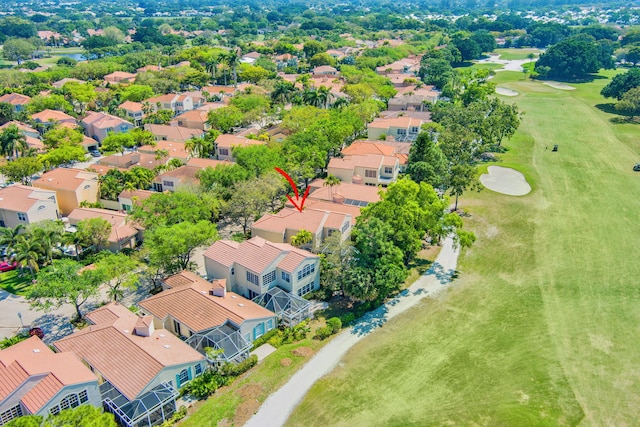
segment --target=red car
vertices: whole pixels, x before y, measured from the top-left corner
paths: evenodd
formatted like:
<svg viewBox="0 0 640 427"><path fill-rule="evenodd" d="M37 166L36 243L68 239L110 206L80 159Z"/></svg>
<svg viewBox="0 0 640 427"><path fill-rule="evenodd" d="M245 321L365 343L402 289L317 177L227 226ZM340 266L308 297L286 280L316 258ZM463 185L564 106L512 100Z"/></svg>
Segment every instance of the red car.
<svg viewBox="0 0 640 427"><path fill-rule="evenodd" d="M17 267L17 263L1 262L0 263L0 272L4 272L16 269Z"/></svg>

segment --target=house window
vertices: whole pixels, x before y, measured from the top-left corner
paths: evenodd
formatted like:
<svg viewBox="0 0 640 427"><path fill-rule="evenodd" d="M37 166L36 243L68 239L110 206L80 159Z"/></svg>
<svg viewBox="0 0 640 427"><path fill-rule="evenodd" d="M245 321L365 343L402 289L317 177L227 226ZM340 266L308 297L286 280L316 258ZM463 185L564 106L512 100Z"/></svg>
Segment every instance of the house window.
<svg viewBox="0 0 640 427"><path fill-rule="evenodd" d="M18 220L21 221L27 221L27 217L26 214L22 213L17 213Z"/></svg>
<svg viewBox="0 0 640 427"><path fill-rule="evenodd" d="M75 408L89 401L86 389L77 394L74 393L66 395L60 402L59 404L50 408L49 411L51 415L57 415L61 411L66 409Z"/></svg>
<svg viewBox="0 0 640 427"><path fill-rule="evenodd" d="M200 364L196 364L195 367L195 375L198 376L202 374L202 365Z"/></svg>
<svg viewBox="0 0 640 427"><path fill-rule="evenodd" d="M226 148L220 148L219 151L219 155L227 156L229 154L229 150Z"/></svg>
<svg viewBox="0 0 640 427"><path fill-rule="evenodd" d="M186 368L181 371L177 377L177 387L179 388L187 382L189 381L189 372L188 368Z"/></svg>
<svg viewBox="0 0 640 427"><path fill-rule="evenodd" d="M346 233L346 232L349 228L349 222L345 222L345 223L342 227L341 231L343 234Z"/></svg>
<svg viewBox="0 0 640 427"><path fill-rule="evenodd" d="M312 291L314 287L314 282L311 282L307 284L299 289L298 290L298 296L302 296Z"/></svg>
<svg viewBox="0 0 640 427"><path fill-rule="evenodd" d="M253 272L247 271L246 274L246 278L248 282L255 284L253 285L259 286L259 276Z"/></svg>
<svg viewBox="0 0 640 427"><path fill-rule="evenodd" d="M286 272L282 271L281 274L281 276L282 280L288 283L290 283L290 274Z"/></svg>
<svg viewBox="0 0 640 427"><path fill-rule="evenodd" d="M162 185L166 187L173 187L174 185L172 181L164 181L164 179Z"/></svg>
<svg viewBox="0 0 640 427"><path fill-rule="evenodd" d="M276 280L276 274L275 270L272 271L264 275L263 276L263 285L267 285L271 283Z"/></svg>
<svg viewBox="0 0 640 427"><path fill-rule="evenodd" d="M255 293L254 291L249 289L248 292L248 299L250 299L252 300L259 295L256 291Z"/></svg>
<svg viewBox="0 0 640 427"><path fill-rule="evenodd" d="M22 408L20 404L17 405L1 413L0 414L0 425L2 425L9 422L10 420L23 416L23 413Z"/></svg>
<svg viewBox="0 0 640 427"><path fill-rule="evenodd" d="M406 129L397 129L397 135L406 135L407 131Z"/></svg>
<svg viewBox="0 0 640 427"><path fill-rule="evenodd" d="M365 170L365 177L370 178L376 178L377 176L377 171L375 170Z"/></svg>
<svg viewBox="0 0 640 427"><path fill-rule="evenodd" d="M106 132L109 133L113 132L113 128L110 127L106 129Z"/></svg>
<svg viewBox="0 0 640 427"><path fill-rule="evenodd" d="M265 331L265 327L263 322L260 323L254 327L253 332L254 340L258 339L260 336L264 335Z"/></svg>
<svg viewBox="0 0 640 427"><path fill-rule="evenodd" d="M315 264L307 264L297 273L298 280L300 280L308 276L312 273L315 272Z"/></svg>
<svg viewBox="0 0 640 427"><path fill-rule="evenodd" d="M411 126L410 131L412 133L418 133L419 131L419 127L414 127L416 126L412 127Z"/></svg>
<svg viewBox="0 0 640 427"><path fill-rule="evenodd" d="M269 330L273 329L273 319L268 319L267 322L267 330Z"/></svg>
<svg viewBox="0 0 640 427"><path fill-rule="evenodd" d="M180 329L180 325L178 321L174 320L173 321L173 326L175 333L179 335L181 334Z"/></svg>
<svg viewBox="0 0 640 427"><path fill-rule="evenodd" d="M132 206L131 205L123 204L122 205L123 210L127 211L128 212L132 210Z"/></svg>
<svg viewBox="0 0 640 427"><path fill-rule="evenodd" d="M122 133L123 132L127 132L128 128L128 126L126 125L121 125L120 129Z"/></svg>
<svg viewBox="0 0 640 427"><path fill-rule="evenodd" d="M235 271L234 267L232 267L231 270L231 275L234 275Z"/></svg>
<svg viewBox="0 0 640 427"><path fill-rule="evenodd" d="M384 169L384 173L387 174L392 174L393 170L393 168L391 167L385 167Z"/></svg>
<svg viewBox="0 0 640 427"><path fill-rule="evenodd" d="M178 121L178 126L183 126L183 121Z"/></svg>

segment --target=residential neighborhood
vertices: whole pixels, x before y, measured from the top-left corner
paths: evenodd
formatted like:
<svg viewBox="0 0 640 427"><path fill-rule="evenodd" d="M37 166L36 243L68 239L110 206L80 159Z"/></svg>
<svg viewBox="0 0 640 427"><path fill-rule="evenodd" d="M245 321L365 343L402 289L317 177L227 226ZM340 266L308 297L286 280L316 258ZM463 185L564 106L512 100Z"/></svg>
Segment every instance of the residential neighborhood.
<svg viewBox="0 0 640 427"><path fill-rule="evenodd" d="M410 2L321 3L145 0L141 2L28 0L0 5L0 426L167 427L321 425L635 425L639 392L635 378L638 306L635 290L639 204L636 199L640 158L636 137L640 114L640 10L633 5L516 2L419 4Z"/></svg>

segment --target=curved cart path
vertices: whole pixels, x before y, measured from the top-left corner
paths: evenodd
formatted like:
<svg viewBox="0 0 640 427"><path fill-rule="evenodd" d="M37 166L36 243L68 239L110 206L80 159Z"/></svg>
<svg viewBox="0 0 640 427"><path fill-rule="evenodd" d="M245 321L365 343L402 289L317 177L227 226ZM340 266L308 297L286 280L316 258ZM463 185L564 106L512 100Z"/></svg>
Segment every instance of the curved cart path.
<svg viewBox="0 0 640 427"><path fill-rule="evenodd" d="M252 427L271 427L282 426L294 409L302 400L307 392L316 381L331 371L338 363L351 347L387 321L417 304L426 296L433 296L448 286L455 271L459 250L454 248L452 238L447 238L443 243L442 249L436 260L428 271L415 282L411 287L404 291L397 297L375 310L368 313L353 326L345 330L336 336L311 359L282 387L267 398L258 411L245 425Z"/></svg>

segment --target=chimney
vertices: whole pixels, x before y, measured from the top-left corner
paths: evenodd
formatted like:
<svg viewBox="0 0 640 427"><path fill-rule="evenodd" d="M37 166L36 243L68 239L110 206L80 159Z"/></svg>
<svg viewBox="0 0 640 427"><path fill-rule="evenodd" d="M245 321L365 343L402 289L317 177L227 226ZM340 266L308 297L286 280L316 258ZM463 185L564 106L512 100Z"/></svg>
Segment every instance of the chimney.
<svg viewBox="0 0 640 427"><path fill-rule="evenodd" d="M334 194L332 198L333 203L342 204L344 204L345 198L345 197L340 194Z"/></svg>
<svg viewBox="0 0 640 427"><path fill-rule="evenodd" d="M209 290L209 295L224 298L226 295L226 287L222 286L215 286L214 284L215 287Z"/></svg>
<svg viewBox="0 0 640 427"><path fill-rule="evenodd" d="M357 175L353 175L355 176L352 176L352 183L355 184L359 185L363 184L363 180L361 176Z"/></svg>

